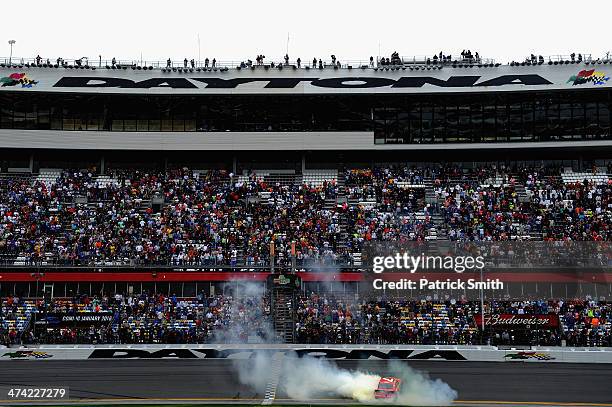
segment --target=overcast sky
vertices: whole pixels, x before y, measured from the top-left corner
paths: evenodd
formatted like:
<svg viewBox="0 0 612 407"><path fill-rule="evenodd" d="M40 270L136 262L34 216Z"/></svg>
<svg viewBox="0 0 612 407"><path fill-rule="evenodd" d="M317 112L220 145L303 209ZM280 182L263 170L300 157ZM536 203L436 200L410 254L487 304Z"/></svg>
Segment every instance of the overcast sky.
<svg viewBox="0 0 612 407"><path fill-rule="evenodd" d="M305 61L334 54L342 61L366 59L380 51L384 56L397 49L401 56L418 55L432 55L441 51L455 55L468 48L500 62L522 59L531 53L547 55L568 54L572 51L602 56L612 48L611 22L605 0L592 3L570 0L402 0L351 0L174 0L170 1L102 0L29 0L23 4L4 7L0 31L3 47L0 56L9 56L9 39L16 40L13 56L32 57L40 54L43 58L61 56L68 60L77 57L132 59L155 60L198 58L198 33L200 37L201 58L215 57L219 60L245 60L261 53L277 61L284 55L289 33L289 53L292 60L299 56Z"/></svg>

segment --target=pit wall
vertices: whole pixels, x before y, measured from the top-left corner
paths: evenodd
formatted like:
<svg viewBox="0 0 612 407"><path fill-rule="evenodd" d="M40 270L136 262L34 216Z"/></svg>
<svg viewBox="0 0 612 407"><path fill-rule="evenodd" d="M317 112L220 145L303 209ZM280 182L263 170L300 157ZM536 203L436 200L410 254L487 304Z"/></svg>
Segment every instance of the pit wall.
<svg viewBox="0 0 612 407"><path fill-rule="evenodd" d="M568 363L612 363L612 348L585 348L537 347L530 349L501 349L491 346L471 346L365 345L290 345L237 344L233 345L52 345L12 347L0 347L0 361L29 360L75 360L98 359L244 359L252 357L258 352L274 353L283 352L286 357L299 357L308 356L332 359L394 359L468 362L472 361L489 362Z"/></svg>

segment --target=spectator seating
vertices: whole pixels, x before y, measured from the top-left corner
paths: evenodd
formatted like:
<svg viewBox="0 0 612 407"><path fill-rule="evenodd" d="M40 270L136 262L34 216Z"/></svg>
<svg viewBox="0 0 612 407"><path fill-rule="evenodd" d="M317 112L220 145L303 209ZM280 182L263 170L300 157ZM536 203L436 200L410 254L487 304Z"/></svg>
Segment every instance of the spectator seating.
<svg viewBox="0 0 612 407"><path fill-rule="evenodd" d="M334 169L326 170L327 169L313 170L307 170L309 169L303 171L302 175L304 184L317 187L321 187L325 182L330 183L337 183L338 179L338 171Z"/></svg>
<svg viewBox="0 0 612 407"><path fill-rule="evenodd" d="M585 180L591 183L604 185L609 183L611 179L609 175L605 173L595 172L574 172L571 168L567 168L561 175L563 182L567 184L577 183L581 183L585 181Z"/></svg>
<svg viewBox="0 0 612 407"><path fill-rule="evenodd" d="M245 296L237 298L219 296L213 297L180 298L157 295L118 296L89 298L84 296L68 299L54 299L47 312L82 312L112 311L115 317L109 326L55 329L49 329L39 339L44 343L222 343L246 342L253 335L269 341L272 329L265 298ZM408 299L391 301L370 301L313 294L298 301L296 333L301 343L347 343L478 344L481 340L474 316L480 312L480 302L417 301ZM555 300L501 301L497 300L485 302L486 314L557 314L561 324L560 330L534 329L522 332L510 330L506 332L488 331L486 341L495 344L513 344L589 346L612 346L612 304L590 300ZM11 297L4 300L0 334L4 341L14 343L32 341L32 336L22 335L23 331L31 332L30 320L35 308L34 302Z"/></svg>
<svg viewBox="0 0 612 407"><path fill-rule="evenodd" d="M33 176L33 182L34 184L38 182L44 183L47 188L51 188L53 184L56 184L57 179L61 177L62 171L55 169L40 169L38 175Z"/></svg>
<svg viewBox="0 0 612 407"><path fill-rule="evenodd" d="M28 177L22 175L0 176L0 256L5 264L118 265L125 264L245 267L266 266L270 263L269 243L276 243L278 267L290 264L291 242L296 242L298 263L328 260L345 264L369 241L461 240L516 240L535 239L612 240L606 225L612 220L612 188L607 175L570 172L548 167L511 169L493 166L466 168L451 165L420 168L395 165L340 169L310 169L299 175L293 170L266 170L234 176L223 170L193 171L186 168L157 171L130 169L109 169L105 175L97 175L95 170L68 170L42 169L39 174Z"/></svg>
<svg viewBox="0 0 612 407"><path fill-rule="evenodd" d="M10 332L11 330L22 331L29 327L30 317L35 308L35 301L27 300L25 301L10 305L5 301L2 302L2 328L5 330Z"/></svg>

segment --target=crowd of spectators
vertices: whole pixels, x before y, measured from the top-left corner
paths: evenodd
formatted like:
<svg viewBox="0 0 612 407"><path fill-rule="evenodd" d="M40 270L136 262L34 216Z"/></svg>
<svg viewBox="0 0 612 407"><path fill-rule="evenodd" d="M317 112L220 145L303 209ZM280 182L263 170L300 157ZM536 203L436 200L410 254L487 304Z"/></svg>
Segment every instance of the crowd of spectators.
<svg viewBox="0 0 612 407"><path fill-rule="evenodd" d="M264 54L258 54L255 58L255 64L250 58L237 63L221 62L215 58L211 59L207 57L202 61L186 57L182 60L174 61L170 58L166 60L165 67L163 63L158 67L168 69L208 69L219 68L228 69L232 64L242 68L260 66L275 67L289 66L313 68L339 68L343 66L333 53L328 60L316 57L312 60L312 64L302 64L302 59L298 57L295 61L290 60L288 53L278 62L271 61L267 62ZM406 64L444 65L467 64L482 64L483 60L479 53L464 49L459 55L446 54L442 51L432 56L402 58L396 50L388 57L383 56L377 57L369 56L369 62L362 63L362 66L377 67L400 66ZM84 67L88 67L94 65L88 57L83 57L71 59L65 59L61 57L51 59L38 56L27 60L21 57L18 61L14 57L12 63L30 66L30 64L43 67ZM114 57L107 61L103 61L102 55L98 56L97 66L112 69L118 69L124 67L131 67L136 68L143 67L152 69L151 62L144 62L139 60L119 61ZM523 60L509 62L512 66L520 64L542 65L545 61L544 56L532 53ZM565 60L572 63L591 62L591 56L573 52L566 56L557 56L561 61ZM604 57L596 58L596 62L606 62L610 59L608 51ZM549 63L553 60L550 56Z"/></svg>
<svg viewBox="0 0 612 407"><path fill-rule="evenodd" d="M62 171L54 181L23 177L0 178L0 254L5 261L24 264L117 265L135 264L263 267L270 264L272 242L275 249L275 264L286 266L295 260L299 265L319 262L350 263L354 253L360 252L364 243L372 241L421 241L427 239L432 230L444 231L450 241L502 241L519 239L589 241L608 241L612 239L612 183L590 179L572 183L563 182L558 169L542 168L513 169L490 166L467 169L456 166L420 168L398 165L348 169L339 173L342 183L335 178L317 184L273 182L253 173L249 176L240 176L221 170L195 172L185 168L163 171L114 169L101 179L94 170ZM426 199L426 179L433 195Z"/></svg>
<svg viewBox="0 0 612 407"><path fill-rule="evenodd" d="M435 192L440 204L439 209L451 240L504 240L534 238L544 240L607 241L612 239L609 226L612 219L612 183L593 179L575 183L564 182L558 169L544 168L524 168L513 172L500 168L477 168L467 172L459 168L445 168L434 175ZM518 188L524 188L525 194L521 196Z"/></svg>
<svg viewBox="0 0 612 407"><path fill-rule="evenodd" d="M338 228L336 213L324 210L325 197L335 195L334 185L326 183L321 186L268 184L255 177L241 181L226 171L213 171L203 174L182 170L164 172L124 171L113 171L111 181L103 185L96 180L92 171L65 171L50 186L43 182L18 179L4 179L0 181L2 221L0 225L0 253L27 257L27 263L35 263L46 256L65 264L89 264L95 262L135 262L143 264L208 265L237 263L239 255L246 265L264 265L269 259L270 242L277 244L279 257L286 254L291 242L296 242L303 258L319 257L323 252L336 249ZM151 205L142 205L157 196L166 202L155 211ZM75 197L86 197L88 204L75 203Z"/></svg>
<svg viewBox="0 0 612 407"><path fill-rule="evenodd" d="M527 214L518 198L518 194L512 185L481 186L469 181L461 181L442 184L436 190L437 197L443 202L440 210L449 231L448 236L450 240L506 240L516 236L523 236L529 232L529 224L526 220ZM526 227L525 231L517 230L517 224Z"/></svg>
<svg viewBox="0 0 612 407"><path fill-rule="evenodd" d="M253 337L260 341L273 341L270 335L272 331L268 315L269 307L265 298L260 296L250 296L235 298L220 295L209 297L202 295L192 298L180 298L158 294L123 295L118 294L111 296L98 296L90 297L82 295L67 299L55 299L47 305L40 300L35 303L24 298L8 297L2 303L2 322L1 326L3 343L87 344L172 343L246 343ZM73 322L40 324L48 319L57 322L58 316L88 315L107 314L113 316L108 320L92 324ZM19 316L22 320L26 314L30 324L25 323L19 326L15 322ZM33 311L37 309L36 316L38 323L34 323Z"/></svg>
<svg viewBox="0 0 612 407"><path fill-rule="evenodd" d="M404 61L397 51L392 52L389 57L382 56L378 57L370 56L368 62L362 66L379 67L403 65L405 63L437 64L480 63L482 59L477 52L473 54L470 50L462 50L460 58L453 59L452 55L441 52L423 60L412 59ZM177 61L169 57L165 62L165 66L159 66L167 69L180 68L184 69L209 68L225 67L228 63L219 61L215 58L211 59L207 57L202 61L186 57ZM298 57L294 62L287 53L280 61L266 61L266 56L262 54L257 54L254 60L248 59L241 61L236 65L242 68L248 68L256 66L266 66L273 67L294 65L298 68L302 68L302 59ZM84 57L72 59L56 58L52 62L49 58L45 59L39 55L30 60L38 66L87 66L91 65L88 57ZM98 67L113 68L147 66L148 62L136 61L123 62L114 57L107 61L103 60L102 55L99 55L97 63ZM314 57L309 68L323 68L327 67L338 68L343 66L338 57L333 53L328 59ZM27 62L22 58L19 63L24 66ZM575 54L572 54L572 60L575 60ZM579 53L579 61L583 60Z"/></svg>
<svg viewBox="0 0 612 407"><path fill-rule="evenodd" d="M454 301L438 302L425 300L367 301L341 300L312 294L309 298L302 298L297 312L298 320L296 328L298 343L422 344L427 345L441 344L472 345L483 344L502 345L599 346L612 346L612 304L578 300L570 301L557 300L553 301L536 300L532 301L494 301L485 303L485 315L515 314L520 315L557 315L561 321L560 329L527 327L519 328L486 329L485 336L481 336L475 316L480 313L480 302Z"/></svg>
<svg viewBox="0 0 612 407"><path fill-rule="evenodd" d="M576 240L609 241L612 237L612 231L610 227L612 223L612 185L588 180L572 183L565 183L559 177L539 176L534 172L527 182L527 189L530 193L530 209L537 215L536 219L543 235L543 240Z"/></svg>
<svg viewBox="0 0 612 407"><path fill-rule="evenodd" d="M476 315L480 313L480 303L471 301L393 300L358 300L354 298L327 296L313 293L297 301L295 333L296 343L331 344L381 344L536 345L597 347L612 346L612 304L590 300L497 300L485 302L485 314L489 316L509 314L518 316L547 315L558 317L559 327L508 326L488 327L482 336ZM191 298L180 298L158 294L116 295L88 297L83 295L72 298L56 299L46 304L12 296L3 299L0 323L0 336L4 344L35 343L55 344L204 343L226 343L271 342L276 341L268 298L261 294L232 297L219 295L210 297L202 295ZM101 323L66 323L61 325L41 324L40 321L54 321L48 316L107 314L113 316ZM38 322L33 330L35 310Z"/></svg>
<svg viewBox="0 0 612 407"><path fill-rule="evenodd" d="M360 251L364 243L372 241L392 241L399 242L423 240L433 223L425 208L424 170L418 168L398 166L346 170L345 175L346 195L349 201L357 204L347 206L346 214L349 236L347 244L351 251ZM424 214L417 220L416 213Z"/></svg>

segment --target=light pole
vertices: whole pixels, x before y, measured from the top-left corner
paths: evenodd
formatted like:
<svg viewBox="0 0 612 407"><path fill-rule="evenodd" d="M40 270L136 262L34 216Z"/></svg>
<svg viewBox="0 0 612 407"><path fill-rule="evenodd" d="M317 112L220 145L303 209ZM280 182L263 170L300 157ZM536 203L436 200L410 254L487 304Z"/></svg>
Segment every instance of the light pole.
<svg viewBox="0 0 612 407"><path fill-rule="evenodd" d="M483 274L483 268L481 268L480 271L480 280L481 284L480 295L481 320L481 344L484 344L485 326L485 320L484 299L484 290L483 279L484 281Z"/></svg>
<svg viewBox="0 0 612 407"><path fill-rule="evenodd" d="M38 300L39 282L42 277L44 277L44 273L41 273L38 269L35 273L31 273L31 276L36 279L36 285L35 306L35 310L34 314L33 325L34 335L36 335L36 322L38 310Z"/></svg>
<svg viewBox="0 0 612 407"><path fill-rule="evenodd" d="M13 45L17 42L14 40L9 40L8 43L10 45L10 49L9 64L11 64L12 55L13 49Z"/></svg>

